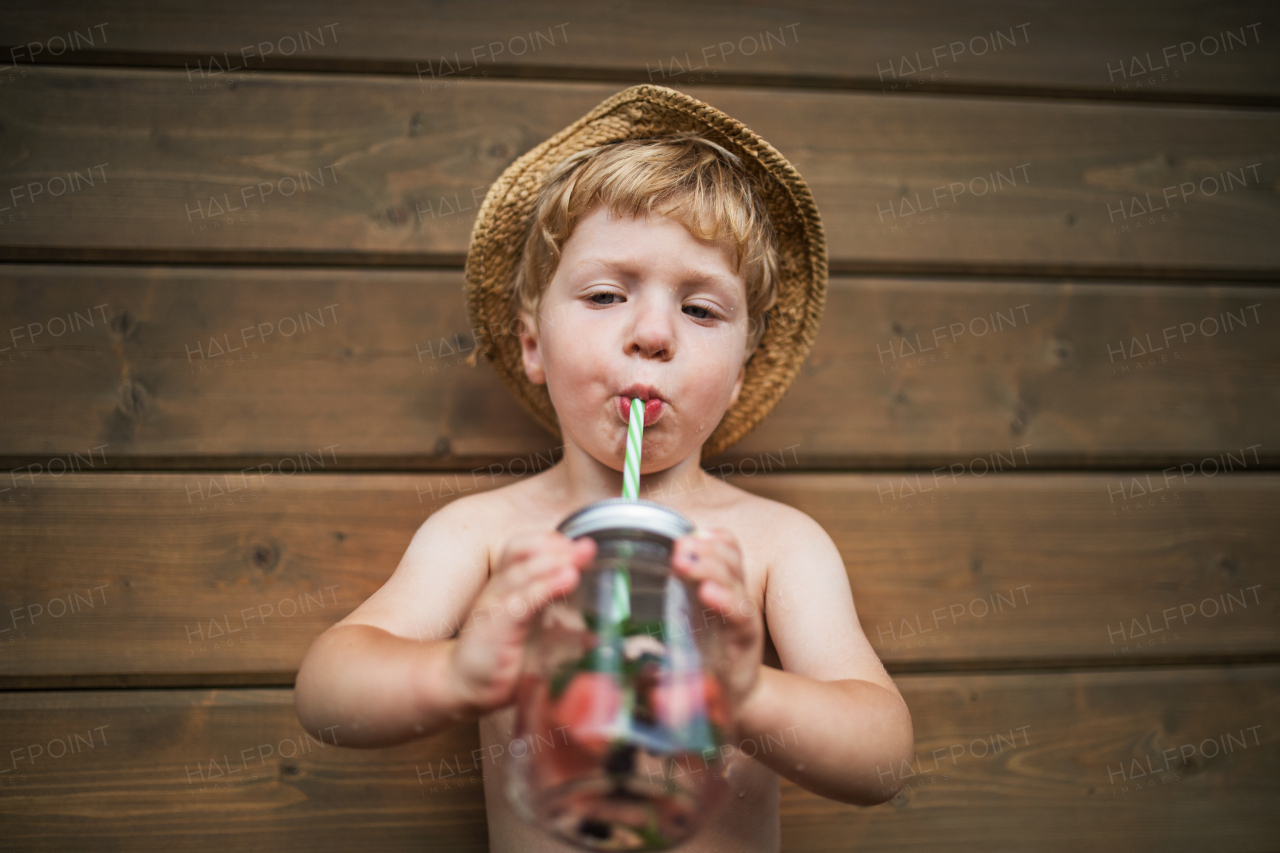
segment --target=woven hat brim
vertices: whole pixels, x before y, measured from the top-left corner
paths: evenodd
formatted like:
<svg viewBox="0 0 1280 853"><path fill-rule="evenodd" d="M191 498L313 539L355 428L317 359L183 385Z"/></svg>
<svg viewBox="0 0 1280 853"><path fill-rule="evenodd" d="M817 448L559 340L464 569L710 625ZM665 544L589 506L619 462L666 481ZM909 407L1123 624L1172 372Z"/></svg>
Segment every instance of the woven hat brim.
<svg viewBox="0 0 1280 853"><path fill-rule="evenodd" d="M466 296L472 327L489 331L478 336L477 349L536 420L558 438L563 438L547 385L535 385L525 376L511 299L516 273L537 195L548 173L566 158L587 148L625 140L657 137L684 131L696 131L738 155L751 175L769 213L778 242L777 302L770 312L765 334L748 364L741 393L703 445L701 460L712 458L742 438L771 411L794 380L814 343L824 307L828 274L826 244L819 214L808 186L791 164L775 149L746 126L712 106L674 89L646 84L628 88L608 98L578 120L514 161L490 188L477 214L466 263Z"/></svg>

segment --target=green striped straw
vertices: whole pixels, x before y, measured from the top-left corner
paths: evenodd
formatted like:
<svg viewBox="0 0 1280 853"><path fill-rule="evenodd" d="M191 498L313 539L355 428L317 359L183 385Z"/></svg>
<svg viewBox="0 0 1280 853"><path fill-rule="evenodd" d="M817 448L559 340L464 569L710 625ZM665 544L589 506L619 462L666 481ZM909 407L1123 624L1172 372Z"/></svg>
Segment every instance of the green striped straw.
<svg viewBox="0 0 1280 853"><path fill-rule="evenodd" d="M605 628L608 646L618 649L619 654L611 656L615 674L623 683L620 637L623 632L623 623L630 618L630 578L626 560L634 554L630 542L624 541L619 549L620 566L613 574L612 594ZM624 463L622 499L637 501L641 453L645 402L637 398L631 398ZM614 723L617 732L626 732L630 728L629 721L635 700L633 687L624 685L624 700L619 706Z"/></svg>
<svg viewBox="0 0 1280 853"><path fill-rule="evenodd" d="M645 402L637 397L631 399L624 464L622 497L627 500L637 501L641 462L643 425L645 407ZM630 617L630 585L629 572L624 565L617 576L614 587L613 604L615 625Z"/></svg>
<svg viewBox="0 0 1280 853"><path fill-rule="evenodd" d="M643 425L645 402L638 398L632 398L631 404L624 464L624 472L622 497L628 500L637 501L641 462Z"/></svg>

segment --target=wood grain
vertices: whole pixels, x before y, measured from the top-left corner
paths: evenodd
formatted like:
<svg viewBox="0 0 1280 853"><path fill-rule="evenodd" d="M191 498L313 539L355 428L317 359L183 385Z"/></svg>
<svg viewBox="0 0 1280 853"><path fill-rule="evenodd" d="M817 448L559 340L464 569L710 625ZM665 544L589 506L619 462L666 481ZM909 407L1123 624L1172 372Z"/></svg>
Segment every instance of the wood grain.
<svg viewBox="0 0 1280 853"><path fill-rule="evenodd" d="M1196 849L1268 849L1280 828L1274 808L1278 713L1276 667L1099 673L1041 673L1022 675L899 677L897 683L913 713L917 757L912 768L897 768L908 784L889 805L863 810L812 797L797 787L783 785L783 849L808 851L969 849L974 850L1097 850L1116 843L1128 850L1155 851L1184 846ZM1185 766L1178 759L1185 745L1192 745Z"/></svg>
<svg viewBox="0 0 1280 853"><path fill-rule="evenodd" d="M728 453L739 455L738 471L792 446L798 462L815 467L932 467L972 463L975 456L1011 455L1026 444L1024 463L1041 466L1142 465L1164 456L1163 465L1204 458L1201 450L1230 447L1238 455L1249 445L1265 460L1280 438L1274 426L1280 418L1280 347L1265 327L1271 290L1228 286L1184 287L1145 285L833 277L822 328L798 379L774 412Z"/></svg>
<svg viewBox="0 0 1280 853"><path fill-rule="evenodd" d="M431 92L428 85L387 75L261 73L230 90L201 92L184 72L50 67L31 68L0 109L10 145L29 154L2 164L0 187L14 187L0 241L8 258L48 259L54 249L147 259L307 258L390 263L456 263L467 249L472 216L487 188L509 163L619 89L619 85L484 80ZM810 185L823 218L833 267L845 271L1024 270L1041 273L1138 271L1166 275L1271 275L1280 265L1280 248L1269 237L1280 224L1280 200L1267 188L1277 180L1280 116L1260 110L1125 105L1021 99L887 98L875 94L704 87L689 90L758 132L791 160ZM95 184L77 178L99 165Z"/></svg>
<svg viewBox="0 0 1280 853"><path fill-rule="evenodd" d="M759 475L734 481L754 493L794 506L820 522L843 555L863 630L882 659L901 670L952 665L981 660L1110 663L1184 659L1199 654L1271 654L1279 637L1270 625L1280 607L1266 592L1276 574L1274 535L1264 517L1280 497L1280 481L1269 475L1209 475L1193 471L1186 482L1142 473L1036 475L1015 473L997 456L1006 473L985 473L980 462L927 475Z"/></svg>
<svg viewBox="0 0 1280 853"><path fill-rule="evenodd" d="M29 401L14 407L15 421L0 441L6 453L107 444L104 461L134 455L167 457L267 455L277 467L282 457L324 453L325 465L385 455L394 467L397 457L512 456L557 445L523 411L489 366L471 368L460 361L475 350L458 274L435 271L253 270L206 268L135 269L74 267L8 267L10 287L3 288L3 315L32 319L9 337L6 369L0 377L7 399ZM64 329L62 318L70 314L75 329ZM93 312L94 327L82 319Z"/></svg>
<svg viewBox="0 0 1280 853"><path fill-rule="evenodd" d="M1275 811L1280 668L1267 666L1219 669L898 677L915 723L916 753L911 767L881 768L887 782L900 774L908 784L890 804L864 810L814 796L786 779L782 784L783 848L811 851L862 849L935 850L940 843L960 849L1080 850L1119 838L1132 851L1192 847L1264 848L1280 828ZM206 850L212 840L238 850L341 850L364 844L375 833L381 850L487 850L481 776L504 773L505 764L471 758L479 740L472 724L414 744L375 750L345 750L340 729L305 736L294 714L290 689L205 691L94 691L0 694L8 779L0 796L5 849L64 850L111 844L130 849ZM79 732L76 751L49 758ZM456 775L440 781L445 762Z"/></svg>
<svg viewBox="0 0 1280 853"><path fill-rule="evenodd" d="M366 2L358 11L331 1L261 5L235 1L197 8L171 2L119 3L74 2L12 10L0 32L0 44L41 44L19 51L19 61L40 61L187 65L214 82L264 69L334 69L409 73L501 76L590 77L681 86L691 81L870 88L880 91L997 91L1090 96L1234 100L1274 98L1280 90L1276 47L1266 35L1277 23L1273 6L1259 2L1220 3L1208 8L1193 2L1110 4L1095 2L1032 9L1011 0L984 3L980 9L932 0L916 0L889 8L869 1L823 6L777 2L734 7L732 13L718 7L668 3L646 4L644 8L567 2L520 4L431 3L429 15L409 13L391 2ZM72 52L51 38L75 29L82 34ZM1175 45L1167 62L1160 50Z"/></svg>
<svg viewBox="0 0 1280 853"><path fill-rule="evenodd" d="M150 465L237 468L310 454L336 469L470 468L560 454L559 442L533 422L487 364L465 365L483 331L469 328L459 272L439 271L11 265L0 268L0 346L0 395L9 402L0 430L4 468L51 463L55 457L100 447L94 466ZM1270 289L1222 284L1202 287L834 276L816 345L788 395L752 433L711 465L747 473L761 468L933 467L971 463L975 456L1018 455L1022 467L1184 464L1229 451L1257 466L1280 460L1280 338L1268 332L1275 308Z"/></svg>
<svg viewBox="0 0 1280 853"><path fill-rule="evenodd" d="M863 629L882 660L898 671L982 666L1131 665L1139 662L1273 659L1280 651L1280 606L1275 599L1277 532L1270 522L1280 506L1280 476L1242 474L1163 479L1161 474L986 474L970 471L911 479L907 495L900 475L736 474L729 482L807 512L829 533L844 558ZM293 673L312 640L375 591L394 570L415 530L430 512L462 493L497 487L514 478L479 475L208 474L74 474L36 478L11 497L0 513L0 558L9 571L0 599L4 645L0 666L8 687L97 683L110 675L132 684L153 673L179 685L233 674ZM677 506L696 497L645 491L641 495ZM1148 475L1159 493L1131 498L1134 478L1144 490Z"/></svg>
<svg viewBox="0 0 1280 853"><path fill-rule="evenodd" d="M458 785L430 785L429 765L461 755L467 760L478 743L475 725L459 727L431 739L397 747L369 750L344 748L341 728L306 733L297 719L290 688L221 691L125 691L0 694L0 715L6 743L0 806L6 828L0 848L18 850L104 849L103 844L138 850L207 850L212 845L247 851L349 850L376 837L379 850L488 851L482 783Z"/></svg>
<svg viewBox="0 0 1280 853"><path fill-rule="evenodd" d="M1269 331L1280 260L1278 7L1261 2L1079 3L1054 9L1001 0L976 9L936 0L894 4L604 5L435 2L409 12L391 3L72 3L6 9L0 27L0 261L0 333L0 733L0 850L287 850L488 850L480 774L432 779L444 766L474 766L475 725L395 749L346 750L340 732L301 732L288 685L312 640L380 587L424 518L458 494L501 486L558 458L558 449L486 368L462 364L473 346L459 274L479 199L511 161L622 87L645 81L689 91L761 133L805 175L823 215L833 275L823 330L796 383L769 419L710 467L733 484L809 513L843 555L863 629L911 706L917 745L906 788L884 807L856 810L782 783L784 850L1272 850L1279 839L1280 607L1275 597L1280 540L1280 338ZM935 52L1000 31L1006 44L983 55ZM546 45L517 57L496 52L537 31ZM51 48L72 30L92 41L55 57ZM776 48L723 53L769 31ZM644 494L677 505L697 495Z"/></svg>

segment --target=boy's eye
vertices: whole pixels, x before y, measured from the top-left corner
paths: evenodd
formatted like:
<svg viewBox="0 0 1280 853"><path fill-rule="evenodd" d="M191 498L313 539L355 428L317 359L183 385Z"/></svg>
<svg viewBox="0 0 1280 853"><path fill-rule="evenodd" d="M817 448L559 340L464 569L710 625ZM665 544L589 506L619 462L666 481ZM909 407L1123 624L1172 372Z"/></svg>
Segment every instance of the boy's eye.
<svg viewBox="0 0 1280 853"><path fill-rule="evenodd" d="M619 302L624 302L625 298L620 294L610 291L600 291L587 296L586 299L594 304L603 306L613 304L615 299ZM701 312L691 315L696 319L702 320L711 319L718 319L719 315L705 306L694 304L683 306L686 312L691 309L695 312Z"/></svg>

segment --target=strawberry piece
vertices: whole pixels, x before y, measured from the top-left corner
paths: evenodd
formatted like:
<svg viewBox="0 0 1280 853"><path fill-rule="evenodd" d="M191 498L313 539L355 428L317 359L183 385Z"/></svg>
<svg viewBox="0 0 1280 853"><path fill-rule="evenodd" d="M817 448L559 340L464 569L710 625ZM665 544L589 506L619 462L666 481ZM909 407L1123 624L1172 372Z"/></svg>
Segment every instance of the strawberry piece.
<svg viewBox="0 0 1280 853"><path fill-rule="evenodd" d="M723 729L726 721L726 716L721 687L718 679L708 673L687 673L675 676L664 672L651 694L651 702L658 719L668 726L679 729L698 717L705 716Z"/></svg>
<svg viewBox="0 0 1280 853"><path fill-rule="evenodd" d="M573 678L555 705L552 715L554 727L566 727L569 739L596 755L603 757L608 747L609 729L616 718L622 702L622 692L613 675L601 672L580 672Z"/></svg>
<svg viewBox="0 0 1280 853"><path fill-rule="evenodd" d="M556 713L558 705L550 698L548 682L542 678L526 676L520 682L517 705L516 735L527 740L532 745L527 753L531 769L538 781L537 786L545 789L556 787L570 780L588 776L599 766L600 758L584 749L578 742L569 739L567 730L557 731Z"/></svg>

